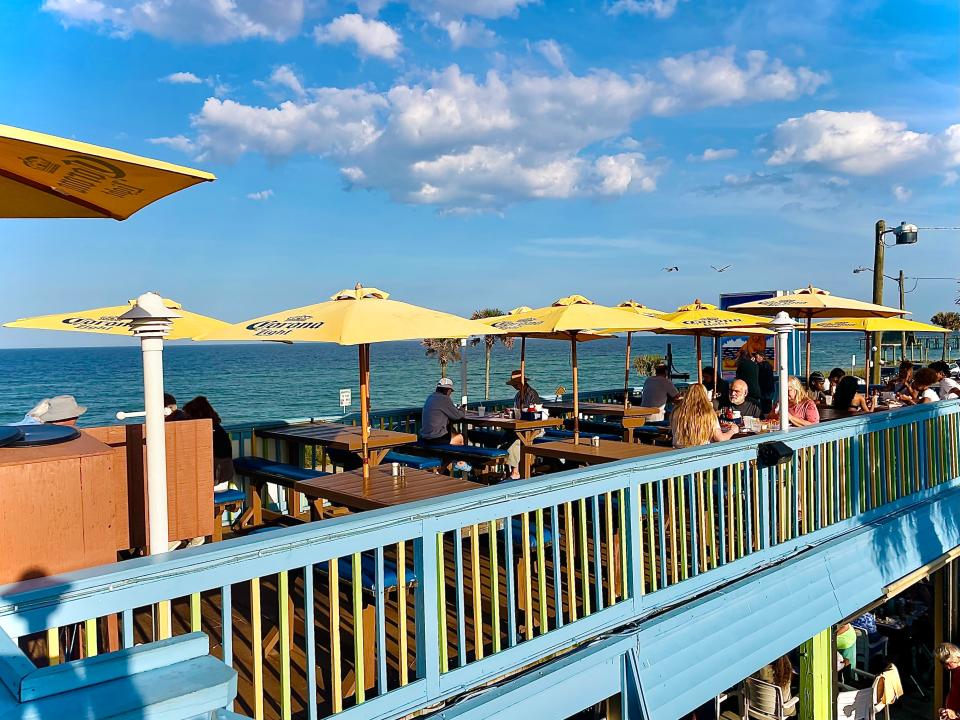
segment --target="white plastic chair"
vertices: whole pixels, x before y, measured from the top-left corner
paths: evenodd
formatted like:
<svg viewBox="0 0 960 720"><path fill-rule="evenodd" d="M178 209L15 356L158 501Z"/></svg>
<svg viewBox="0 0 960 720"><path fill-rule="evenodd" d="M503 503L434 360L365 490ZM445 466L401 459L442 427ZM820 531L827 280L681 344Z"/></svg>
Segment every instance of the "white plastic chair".
<svg viewBox="0 0 960 720"><path fill-rule="evenodd" d="M882 713L887 720L891 719L889 707L882 702L879 690L880 676L871 674L852 667L850 671L855 679L870 680L869 687L858 689L841 683L837 697L837 720L876 720Z"/></svg>
<svg viewBox="0 0 960 720"><path fill-rule="evenodd" d="M757 720L786 720L795 714L795 707L798 701L798 697L783 698L783 690L778 686L751 677L744 680L744 707L747 718L753 718Z"/></svg>

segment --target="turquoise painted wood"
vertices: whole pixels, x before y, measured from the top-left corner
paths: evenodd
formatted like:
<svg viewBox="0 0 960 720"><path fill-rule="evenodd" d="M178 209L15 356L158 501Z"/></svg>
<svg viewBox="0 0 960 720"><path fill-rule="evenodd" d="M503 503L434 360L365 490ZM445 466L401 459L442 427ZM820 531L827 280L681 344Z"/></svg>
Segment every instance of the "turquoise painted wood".
<svg viewBox="0 0 960 720"><path fill-rule="evenodd" d="M812 546L845 536L952 493L958 474L958 400L857 417L770 436L682 450L485 488L453 497L349 516L61 576L57 580L0 589L0 630L15 637L191 596L214 594L222 603L224 662L232 665L232 588L282 572L312 575L310 593L321 592L316 583L328 584L328 568L360 552L373 563L373 591L352 589L354 599L373 610L366 617L375 646L384 646L385 596L404 573L387 569L402 547L410 576L408 613L417 633L406 682L383 678L384 659L376 654L365 672L379 675L361 703L342 712L353 717L383 718L430 704L521 669L543 658L668 609L681 615L688 600L749 577ZM470 528L492 528L497 572L508 584L496 597L503 641L480 654L468 646L466 625L474 615L466 563ZM797 452L793 462L770 471L756 467L758 443L781 438ZM245 452L277 452L252 441L258 427L235 430ZM896 443L915 448L903 482L888 481L903 458ZM346 663L365 658L361 636L339 650ZM0 678L19 678L15 656L0 654ZM922 552L898 559L903 574L920 565ZM560 618L542 623L542 604L549 598ZM776 574L753 585L753 592L766 593ZM485 577L491 575L494 554L488 554ZM554 560L548 577L545 558Z"/></svg>

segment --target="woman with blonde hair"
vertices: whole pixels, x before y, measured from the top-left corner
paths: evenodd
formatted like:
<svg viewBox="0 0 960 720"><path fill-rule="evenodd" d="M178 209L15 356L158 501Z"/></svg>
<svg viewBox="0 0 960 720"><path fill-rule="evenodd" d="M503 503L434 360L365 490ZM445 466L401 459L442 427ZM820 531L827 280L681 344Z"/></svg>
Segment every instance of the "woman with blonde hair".
<svg viewBox="0 0 960 720"><path fill-rule="evenodd" d="M793 376L788 379L787 399L788 403L788 417L791 425L797 427L803 427L819 423L820 416L815 402L809 395L799 378ZM779 420L780 402L773 409L769 419L774 420Z"/></svg>
<svg viewBox="0 0 960 720"><path fill-rule="evenodd" d="M671 417L671 426L673 434L673 447L678 448L702 445L727 440L734 436L738 431L737 426L732 426L726 431L722 430L715 410L703 384L695 384L689 387L684 398L673 411Z"/></svg>

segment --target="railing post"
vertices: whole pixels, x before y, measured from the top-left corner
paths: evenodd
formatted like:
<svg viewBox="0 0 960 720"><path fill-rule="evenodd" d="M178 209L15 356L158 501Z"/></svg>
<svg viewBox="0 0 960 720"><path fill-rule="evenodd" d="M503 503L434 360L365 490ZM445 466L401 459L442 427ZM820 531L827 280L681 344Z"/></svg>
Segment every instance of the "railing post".
<svg viewBox="0 0 960 720"><path fill-rule="evenodd" d="M438 618L438 571L436 550L438 533L432 523L423 522L421 537L414 539L414 560L417 580L416 605L417 677L426 679L428 698L436 697L439 693L440 666L439 661L439 622L444 622L445 618Z"/></svg>
<svg viewBox="0 0 960 720"><path fill-rule="evenodd" d="M636 612L641 611L643 599L642 564L644 560L639 551L639 541L642 531L640 517L642 506L640 487L632 480L626 489L626 497L627 501L625 510L629 513L629 536L626 540L625 547L629 555L629 576L627 580L632 603ZM650 548L648 552L654 549Z"/></svg>
<svg viewBox="0 0 960 720"><path fill-rule="evenodd" d="M771 540L773 536L771 524L771 501L774 467L759 468L759 476L758 489L759 495L757 499L759 512L759 526L760 550L765 549L771 546Z"/></svg>
<svg viewBox="0 0 960 720"><path fill-rule="evenodd" d="M849 464L850 472L850 478L847 480L851 487L851 510L852 516L857 516L861 511L861 469L862 467L860 455L861 449L861 435L853 435L850 439L850 460Z"/></svg>

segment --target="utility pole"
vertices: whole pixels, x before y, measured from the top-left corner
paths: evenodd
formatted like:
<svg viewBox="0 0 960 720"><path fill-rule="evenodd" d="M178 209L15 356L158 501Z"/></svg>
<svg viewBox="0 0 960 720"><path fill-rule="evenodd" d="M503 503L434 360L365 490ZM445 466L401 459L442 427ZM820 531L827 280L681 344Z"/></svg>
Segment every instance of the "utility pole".
<svg viewBox="0 0 960 720"><path fill-rule="evenodd" d="M905 310L904 283L904 273L902 269L899 272L898 282L899 288L899 310ZM906 359L906 332L901 332L901 360Z"/></svg>
<svg viewBox="0 0 960 720"><path fill-rule="evenodd" d="M883 285L884 247L883 236L886 230L885 220L877 220L875 227L875 253L873 265L873 303L883 305ZM879 384L880 380L880 364L882 337L882 333L880 333L881 342L877 342L875 335L871 340L874 348L872 355L873 366L869 377L865 379L869 391L870 383ZM867 348L867 352L871 351Z"/></svg>

